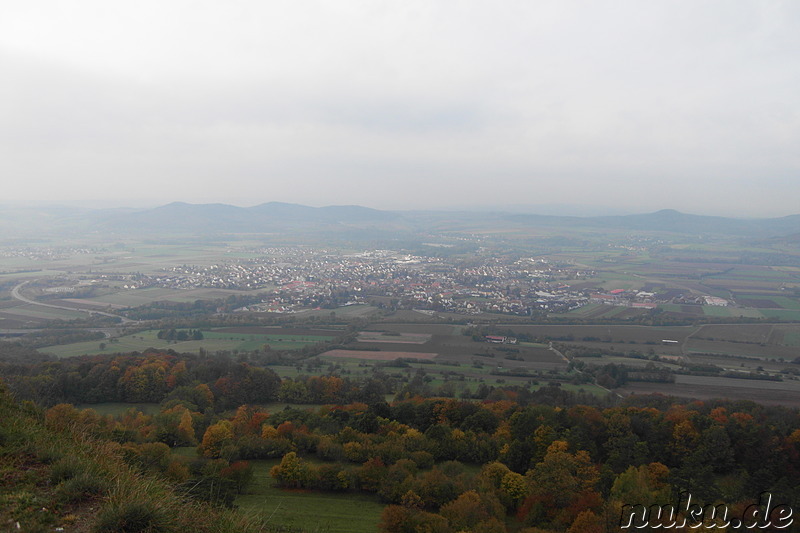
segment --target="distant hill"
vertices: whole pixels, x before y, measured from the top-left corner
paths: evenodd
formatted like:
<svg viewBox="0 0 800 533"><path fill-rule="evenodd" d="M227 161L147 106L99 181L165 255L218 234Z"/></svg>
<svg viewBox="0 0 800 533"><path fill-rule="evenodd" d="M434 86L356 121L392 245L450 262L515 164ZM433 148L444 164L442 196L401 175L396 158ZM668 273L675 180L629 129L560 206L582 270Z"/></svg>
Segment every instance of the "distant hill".
<svg viewBox="0 0 800 533"><path fill-rule="evenodd" d="M569 217L530 215L510 215L510 219L529 225L544 225L550 227L567 227L604 228L637 231L647 231L689 234L713 234L735 236L778 236L800 231L800 215L766 219L743 219L687 214L671 209L666 209L649 214L591 217Z"/></svg>
<svg viewBox="0 0 800 533"><path fill-rule="evenodd" d="M316 229L323 225L329 230L338 227L343 230L353 226L357 227L390 224L400 218L398 214L357 206L331 206L319 208L287 203L272 202L246 208L223 204L191 204L175 202L157 208L122 214L98 222L95 228L99 230L139 234L143 232L164 231L171 233L266 233L294 229Z"/></svg>
<svg viewBox="0 0 800 533"><path fill-rule="evenodd" d="M772 235L783 234L800 229L800 215L794 215L785 217L768 219L739 219L714 216L709 216L686 214L675 210L665 209L650 214L604 217L595 218L602 225L632 229L655 231L669 231L679 233L712 233L732 235L748 235L757 234Z"/></svg>
<svg viewBox="0 0 800 533"><path fill-rule="evenodd" d="M663 210L646 214L588 217L465 211L383 211L355 205L316 207L277 202L265 203L251 207L240 207L224 204L194 204L176 202L150 209L86 209L55 207L51 208L0 208L0 229L6 237L6 242L42 235L92 235L109 237L178 235L221 236L227 234L261 234L334 235L361 239L410 236L418 233L524 230L528 228L545 228L570 232L589 230L664 232L694 235L713 235L765 239L779 238L800 233L800 215L763 219L743 219L687 214L674 210Z"/></svg>

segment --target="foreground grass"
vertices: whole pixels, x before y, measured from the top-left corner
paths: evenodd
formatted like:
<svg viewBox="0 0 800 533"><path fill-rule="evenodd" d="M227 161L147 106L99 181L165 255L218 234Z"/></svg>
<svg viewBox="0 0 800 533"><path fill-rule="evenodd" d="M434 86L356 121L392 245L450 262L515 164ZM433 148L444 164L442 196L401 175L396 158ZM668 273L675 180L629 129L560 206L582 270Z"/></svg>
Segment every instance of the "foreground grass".
<svg viewBox="0 0 800 533"><path fill-rule="evenodd" d="M214 507L179 496L164 479L136 472L123 462L119 443L95 439L74 424L59 424L60 420L48 420L46 424L41 412L32 405L19 406L5 393L4 386L0 381L0 513L0 531L52 532L58 528L72 532L123 532L176 533L180 532L217 533L276 531L257 517L249 518L242 513Z"/></svg>

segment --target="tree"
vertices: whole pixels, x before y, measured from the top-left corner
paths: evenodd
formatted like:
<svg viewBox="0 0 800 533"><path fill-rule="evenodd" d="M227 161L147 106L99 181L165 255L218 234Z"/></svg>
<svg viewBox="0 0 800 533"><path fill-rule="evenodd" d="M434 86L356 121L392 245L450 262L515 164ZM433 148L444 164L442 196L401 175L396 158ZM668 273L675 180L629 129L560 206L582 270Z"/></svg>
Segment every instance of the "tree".
<svg viewBox="0 0 800 533"><path fill-rule="evenodd" d="M502 479L500 484L501 494L507 498L511 504L510 507L515 507L528 494L528 488L524 476L515 472L508 472Z"/></svg>
<svg viewBox="0 0 800 533"><path fill-rule="evenodd" d="M246 405L241 405L237 410L235 416L231 421L233 426L235 436L239 437L247 435L255 435L261 433L263 424L269 417L269 413L262 411L259 407Z"/></svg>
<svg viewBox="0 0 800 533"><path fill-rule="evenodd" d="M605 533L606 530L601 518L591 510L585 510L578 515L566 533Z"/></svg>
<svg viewBox="0 0 800 533"><path fill-rule="evenodd" d="M496 489L500 489L503 478L512 471L504 464L497 462L492 462L484 465L479 472L478 479L481 485L487 488Z"/></svg>
<svg viewBox="0 0 800 533"><path fill-rule="evenodd" d="M242 494L248 485L249 486L253 479L253 467L246 461L238 461L231 464L231 465L220 470L220 477L231 480L235 485L237 493Z"/></svg>
<svg viewBox="0 0 800 533"><path fill-rule="evenodd" d="M270 471L270 475L277 481L280 486L291 488L301 488L308 482L308 465L294 452L290 452L284 455L279 465L274 466Z"/></svg>
<svg viewBox="0 0 800 533"><path fill-rule="evenodd" d="M123 388L125 400L132 403L143 402L160 402L164 397L166 390L166 363L155 359L151 359L144 362L139 366L129 366L121 380Z"/></svg>
<svg viewBox="0 0 800 533"><path fill-rule="evenodd" d="M555 441L549 447L543 461L538 464L526 474L532 491L536 493L547 494L551 499L554 506L567 506L575 495L583 490L592 489L599 479L599 475L586 452L581 451L571 454L567 451L567 443L563 441Z"/></svg>
<svg viewBox="0 0 800 533"><path fill-rule="evenodd" d="M440 514L447 519L454 531L471 530L480 522L490 518L490 514L484 506L480 496L474 490L470 490L461 494L459 497L441 507Z"/></svg>
<svg viewBox="0 0 800 533"><path fill-rule="evenodd" d="M197 442L191 413L188 409L184 409L177 430L178 436L185 445L196 445Z"/></svg>
<svg viewBox="0 0 800 533"><path fill-rule="evenodd" d="M635 509L640 505L647 509L652 505L662 505L670 501L671 489L667 482L670 472L666 466L660 463L651 463L637 467L630 466L625 472L618 475L612 486L607 507L610 516L622 518L624 506L628 505Z"/></svg>
<svg viewBox="0 0 800 533"><path fill-rule="evenodd" d="M538 505L544 508L548 517L556 526L564 528L571 524L579 512L588 507L599 507L601 502L599 495L594 489L599 479L597 467L593 465L589 456L585 451L577 451L574 455L567 451L567 443L563 441L554 441L549 447L543 460L526 474L531 496L526 501L521 510L534 508Z"/></svg>
<svg viewBox="0 0 800 533"><path fill-rule="evenodd" d="M611 489L610 495L612 499L633 505L639 503L646 505L668 501L671 489L667 482L669 470L666 466L660 463L652 463L636 467L630 467L624 472L618 475Z"/></svg>
<svg viewBox="0 0 800 533"><path fill-rule="evenodd" d="M638 466L646 461L647 453L647 444L639 440L637 436L632 430L630 417L625 414L616 412L610 415L608 423L608 437L604 446L608 455L607 464L616 472L622 472L631 465Z"/></svg>
<svg viewBox="0 0 800 533"><path fill-rule="evenodd" d="M387 505L381 515L381 521L379 526L381 533L451 533L452 529L448 525L447 521L444 517L431 513L397 505Z"/></svg>
<svg viewBox="0 0 800 533"><path fill-rule="evenodd" d="M203 437L200 449L203 455L207 457L217 458L220 457L223 447L232 444L234 436L232 424L228 420L223 420L208 427Z"/></svg>

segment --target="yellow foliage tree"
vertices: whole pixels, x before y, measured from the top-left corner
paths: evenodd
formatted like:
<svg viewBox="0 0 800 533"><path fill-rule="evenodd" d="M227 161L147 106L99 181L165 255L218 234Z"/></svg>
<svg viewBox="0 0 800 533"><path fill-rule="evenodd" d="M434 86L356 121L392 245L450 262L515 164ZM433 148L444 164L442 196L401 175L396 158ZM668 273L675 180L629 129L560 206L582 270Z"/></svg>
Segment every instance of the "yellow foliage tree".
<svg viewBox="0 0 800 533"><path fill-rule="evenodd" d="M508 472L501 480L500 488L515 504L522 500L528 494L528 488L524 476L515 472Z"/></svg>
<svg viewBox="0 0 800 533"><path fill-rule="evenodd" d="M261 436L264 439L273 439L279 437L279 433L275 427L265 423L262 427Z"/></svg>
<svg viewBox="0 0 800 533"><path fill-rule="evenodd" d="M605 528L600 517L591 510L585 510L580 513L567 531L567 533L605 533Z"/></svg>
<svg viewBox="0 0 800 533"><path fill-rule="evenodd" d="M272 467L270 474L281 486L295 488L299 488L305 485L308 479L308 468L306 463L294 452L290 452L284 455L279 465Z"/></svg>
<svg viewBox="0 0 800 533"><path fill-rule="evenodd" d="M207 457L218 458L223 447L233 442L234 435L232 425L229 421L223 420L208 427L203 437L200 447L203 455Z"/></svg>
<svg viewBox="0 0 800 533"><path fill-rule="evenodd" d="M190 445L196 445L197 441L193 425L193 421L191 413L188 409L184 409L177 429L179 438L184 442Z"/></svg>

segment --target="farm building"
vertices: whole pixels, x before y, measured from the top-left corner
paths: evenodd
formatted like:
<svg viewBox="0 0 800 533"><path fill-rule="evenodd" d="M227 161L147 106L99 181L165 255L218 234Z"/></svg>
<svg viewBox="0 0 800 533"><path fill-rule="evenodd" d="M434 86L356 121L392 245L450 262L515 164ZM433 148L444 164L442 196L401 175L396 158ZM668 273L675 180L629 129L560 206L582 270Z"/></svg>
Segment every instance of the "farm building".
<svg viewBox="0 0 800 533"><path fill-rule="evenodd" d="M485 341L490 343L511 344L517 344L518 341L516 337L494 336L489 335L484 337Z"/></svg>

